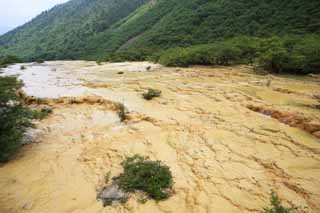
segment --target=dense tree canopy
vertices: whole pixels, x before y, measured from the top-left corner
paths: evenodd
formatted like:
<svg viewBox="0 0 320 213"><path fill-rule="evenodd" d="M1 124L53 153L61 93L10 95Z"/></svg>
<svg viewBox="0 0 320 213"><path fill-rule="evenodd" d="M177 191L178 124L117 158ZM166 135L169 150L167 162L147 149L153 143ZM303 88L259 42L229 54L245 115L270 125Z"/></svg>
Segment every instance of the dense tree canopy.
<svg viewBox="0 0 320 213"><path fill-rule="evenodd" d="M72 0L65 4L59 5L49 11L43 13L28 23L0 37L0 55L17 55L28 60L39 59L103 59L107 55L118 51L144 49L144 52L154 52L175 47L186 47L194 45L213 43L217 41L245 35L255 37L270 37L276 35L281 36L290 34L295 35L320 34L320 0L281 0L255 0L251 1L243 0L123 0Z"/></svg>

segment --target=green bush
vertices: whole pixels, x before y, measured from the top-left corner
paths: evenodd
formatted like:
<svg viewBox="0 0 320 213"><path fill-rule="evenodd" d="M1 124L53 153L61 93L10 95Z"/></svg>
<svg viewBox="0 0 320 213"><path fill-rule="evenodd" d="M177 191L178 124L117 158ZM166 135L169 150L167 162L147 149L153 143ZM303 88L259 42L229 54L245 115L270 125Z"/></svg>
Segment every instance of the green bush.
<svg viewBox="0 0 320 213"><path fill-rule="evenodd" d="M119 103L117 105L117 111L118 111L117 113L119 117L121 122L125 121L127 117L127 110L125 106L123 105L125 104Z"/></svg>
<svg viewBox="0 0 320 213"><path fill-rule="evenodd" d="M47 107L43 108L39 111L37 110L31 111L31 116L34 120L35 119L41 120L45 118L54 111L50 108L45 108Z"/></svg>
<svg viewBox="0 0 320 213"><path fill-rule="evenodd" d="M268 71L278 73L308 74L309 73L320 73L320 36L306 36L302 37L296 36L287 36L282 38L278 37L274 37L266 39L262 39L260 43L260 47L259 66Z"/></svg>
<svg viewBox="0 0 320 213"><path fill-rule="evenodd" d="M162 200L168 198L170 195L170 190L173 184L172 175L170 169L159 161L151 161L144 157L137 155L127 158L122 163L124 170L122 174L118 177L116 179L119 183L120 188L128 192L133 192L136 190L140 190L147 193L149 197L150 197L156 200Z"/></svg>
<svg viewBox="0 0 320 213"><path fill-rule="evenodd" d="M179 66L184 67L192 65L227 65L241 64L258 65L258 67L269 72L280 73L306 74L311 73L320 73L320 36L316 35L310 35L306 36L289 36L264 38L246 37L238 37L223 41L218 41L214 43L201 45L192 46L187 48L175 48L164 51L152 58L158 62L166 66Z"/></svg>
<svg viewBox="0 0 320 213"><path fill-rule="evenodd" d="M251 42L254 39L244 38L239 39L235 39L217 42L212 44L198 45L186 48L175 48L162 52L156 61L166 66L180 66L185 67L191 65L229 65L241 63L253 63L254 57L256 57L257 51L256 43Z"/></svg>
<svg viewBox="0 0 320 213"><path fill-rule="evenodd" d="M18 81L16 77L4 77L0 76L0 107L10 107L11 103L10 105L9 101L18 101L19 99L19 98L16 94L16 93L23 85L21 81Z"/></svg>
<svg viewBox="0 0 320 213"><path fill-rule="evenodd" d="M109 62L115 62L132 61L144 61L148 60L148 58L152 53L152 51L147 49L139 49L137 50L124 50L108 54L105 60Z"/></svg>
<svg viewBox="0 0 320 213"><path fill-rule="evenodd" d="M45 62L43 59L36 59L36 63L37 63L41 64Z"/></svg>
<svg viewBox="0 0 320 213"><path fill-rule="evenodd" d="M22 146L21 141L26 128L31 126L30 118L31 119L30 111L22 106L19 102L19 98L16 94L17 90L21 89L22 83L18 81L15 77L0 77L0 162L4 162L8 161L11 156Z"/></svg>
<svg viewBox="0 0 320 213"><path fill-rule="evenodd" d="M233 45L227 42L223 42L225 43L220 43L217 45L213 51L215 52L216 64L219 65L226 65L226 66L237 63L237 61L240 57L241 52L240 49Z"/></svg>
<svg viewBox="0 0 320 213"><path fill-rule="evenodd" d="M19 58L15 56L8 55L8 56L1 57L0 55L0 68L4 68L11 64L20 63L23 61Z"/></svg>
<svg viewBox="0 0 320 213"><path fill-rule="evenodd" d="M21 106L22 105L18 105L13 107L7 108L1 108L0 111L0 162L7 162L13 154L17 152L22 145L21 142L26 128L31 126L30 118L29 115L28 110Z"/></svg>
<svg viewBox="0 0 320 213"><path fill-rule="evenodd" d="M259 54L259 39L255 37L249 37L243 36L241 37L237 37L228 41L229 43L238 49L238 52L240 49L240 54L238 56L238 63L248 64L253 65L255 62Z"/></svg>
<svg viewBox="0 0 320 213"><path fill-rule="evenodd" d="M176 48L170 49L161 53L157 61L158 62L166 66L172 66L187 67L187 66L196 64L201 65L214 65L216 62L216 56L213 49L214 49L212 45L197 45L199 46L195 46L187 48Z"/></svg>
<svg viewBox="0 0 320 213"><path fill-rule="evenodd" d="M295 212L299 209L298 207L294 207L290 208L283 206L283 205L280 199L276 193L272 191L271 193L270 202L271 206L263 209L264 211L262 212L267 213L288 213Z"/></svg>
<svg viewBox="0 0 320 213"><path fill-rule="evenodd" d="M34 111L24 107L21 103L21 97L17 95L17 91L22 88L22 83L14 77L0 77L0 162L7 162L10 158L13 155L17 152L22 145L22 139L25 132L27 128L32 126L31 119L42 119L53 111L49 108L44 108L39 111Z"/></svg>
<svg viewBox="0 0 320 213"><path fill-rule="evenodd" d="M142 95L144 99L149 100L151 100L156 97L160 97L161 93L161 92L160 90L156 90L156 89L149 88L147 92Z"/></svg>

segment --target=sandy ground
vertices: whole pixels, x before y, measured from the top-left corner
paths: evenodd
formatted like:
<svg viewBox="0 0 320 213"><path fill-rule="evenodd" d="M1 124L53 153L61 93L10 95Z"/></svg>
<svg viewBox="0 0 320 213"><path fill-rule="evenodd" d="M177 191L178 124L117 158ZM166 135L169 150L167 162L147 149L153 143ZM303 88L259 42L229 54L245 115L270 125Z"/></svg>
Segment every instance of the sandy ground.
<svg viewBox="0 0 320 213"><path fill-rule="evenodd" d="M70 213L81 212L154 212L194 213L211 212L259 212L264 207L269 205L270 190L276 191L286 205L300 205L315 213L320 211L320 138L319 134L320 110L315 107L319 102L314 96L320 93L320 79L316 77L304 77L257 75L248 67L211 68L205 67L181 68L165 68L147 63L130 63L97 65L93 62L48 62L41 66L28 64L26 71L20 71L18 65L4 70L8 74L20 74L20 78L26 83L25 92L29 95L47 99L46 104L53 106L54 113L36 125L40 133L35 143L25 146L12 161L0 167L0 212ZM105 175L110 171L113 177L122 172L120 164L123 159L134 154L139 154L162 161L170 167L174 177L174 193L170 199L157 203L151 200L144 204L138 202L136 197L132 196L126 204L118 204L103 208L102 203L96 200L97 191L101 189ZM122 102L129 109L129 118L125 123L121 123L112 104L114 102ZM142 99L141 94L149 87L162 90L162 97L150 101ZM71 97L78 97L80 101L74 104ZM63 96L68 96L62 101L52 100ZM253 111L253 106L261 110Z"/></svg>

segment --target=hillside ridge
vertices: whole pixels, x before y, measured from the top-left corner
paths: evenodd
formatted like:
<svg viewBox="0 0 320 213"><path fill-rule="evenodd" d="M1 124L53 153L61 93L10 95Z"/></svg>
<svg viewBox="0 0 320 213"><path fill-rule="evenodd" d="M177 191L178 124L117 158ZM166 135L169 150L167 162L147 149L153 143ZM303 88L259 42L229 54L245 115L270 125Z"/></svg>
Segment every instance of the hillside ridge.
<svg viewBox="0 0 320 213"><path fill-rule="evenodd" d="M275 0L268 1L222 0L187 0L183 1L171 0L72 0L64 4L58 5L48 11L44 12L26 24L0 37L0 55L17 55L26 60L32 60L36 58L51 59L101 59L113 52L126 49L148 49L154 52L174 47L183 47L214 42L218 40L241 36L269 37L273 35L284 35L291 34L300 35L320 33L320 2L316 0L306 1L292 0L294 1L284 0L280 2Z"/></svg>

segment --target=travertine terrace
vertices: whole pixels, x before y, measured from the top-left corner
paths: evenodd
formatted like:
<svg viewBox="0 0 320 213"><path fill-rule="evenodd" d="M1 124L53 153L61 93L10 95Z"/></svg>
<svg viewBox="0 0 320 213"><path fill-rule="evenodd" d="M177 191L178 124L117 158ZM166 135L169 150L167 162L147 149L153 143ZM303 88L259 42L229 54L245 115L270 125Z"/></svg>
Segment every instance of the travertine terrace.
<svg viewBox="0 0 320 213"><path fill-rule="evenodd" d="M75 212L172 212L177 213L228 212L258 212L269 205L270 190L274 190L288 207L292 204L307 207L309 212L320 212L320 119L319 100L315 99L320 92L320 77L314 76L295 77L256 74L250 67L218 67L166 68L145 62L137 63L105 64L99 66L94 62L47 62L41 65L33 64L26 64L27 69L22 71L18 64L3 71L7 74L18 74L25 83L26 102L36 108L37 104L52 106L54 113L37 124L38 134L33 143L25 146L11 162L0 167L0 212ZM143 205L133 195L126 204L119 204L103 208L102 203L96 200L97 191L101 188L105 174L110 171L113 177L122 172L120 163L125 156L140 154L164 162L171 168L174 178L174 192L171 198L162 202L149 201ZM162 90L162 97L150 101L144 100L140 95L150 87ZM118 102L123 103L129 111L127 120L121 123L116 112ZM42 101L33 101L39 97Z"/></svg>

